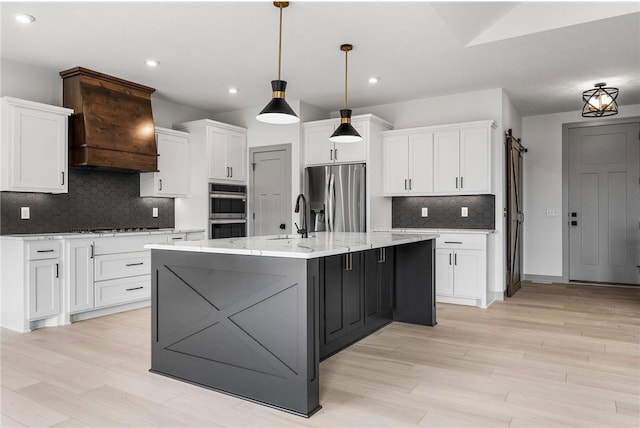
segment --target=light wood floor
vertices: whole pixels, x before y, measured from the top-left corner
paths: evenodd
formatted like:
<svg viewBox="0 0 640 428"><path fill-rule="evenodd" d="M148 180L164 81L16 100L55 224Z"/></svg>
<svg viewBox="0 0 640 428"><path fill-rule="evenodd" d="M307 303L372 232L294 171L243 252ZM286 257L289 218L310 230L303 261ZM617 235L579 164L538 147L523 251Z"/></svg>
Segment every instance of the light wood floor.
<svg viewBox="0 0 640 428"><path fill-rule="evenodd" d="M183 426L320 427L365 426L403 427L407 426L484 427L640 427L640 289L584 286L527 284L514 298L493 304L488 310L450 305L438 305L438 326L434 328L394 323L321 364L321 403L324 409L308 420L147 372L150 356L149 309L143 309L82 322L65 327L43 329L23 335L2 331L2 427L21 426Z"/></svg>

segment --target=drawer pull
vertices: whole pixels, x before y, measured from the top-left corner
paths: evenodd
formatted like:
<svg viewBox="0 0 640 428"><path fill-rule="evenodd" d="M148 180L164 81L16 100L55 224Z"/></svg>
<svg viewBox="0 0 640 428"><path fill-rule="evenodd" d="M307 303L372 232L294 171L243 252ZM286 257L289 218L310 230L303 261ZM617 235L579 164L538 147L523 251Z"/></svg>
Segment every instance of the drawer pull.
<svg viewBox="0 0 640 428"><path fill-rule="evenodd" d="M127 288L126 291L132 291L141 289L145 288L143 286L140 286L132 288Z"/></svg>
<svg viewBox="0 0 640 428"><path fill-rule="evenodd" d="M458 241L444 241L444 243L451 244L461 244L464 242Z"/></svg>
<svg viewBox="0 0 640 428"><path fill-rule="evenodd" d="M182 237L173 237L170 239L175 240L181 240L184 238Z"/></svg>
<svg viewBox="0 0 640 428"><path fill-rule="evenodd" d="M137 262L139 263L134 263L126 264L127 267L134 266L142 265L145 263L143 262Z"/></svg>
<svg viewBox="0 0 640 428"><path fill-rule="evenodd" d="M49 249L45 250L38 250L35 252L40 253L46 253L53 252L56 250L52 249Z"/></svg>

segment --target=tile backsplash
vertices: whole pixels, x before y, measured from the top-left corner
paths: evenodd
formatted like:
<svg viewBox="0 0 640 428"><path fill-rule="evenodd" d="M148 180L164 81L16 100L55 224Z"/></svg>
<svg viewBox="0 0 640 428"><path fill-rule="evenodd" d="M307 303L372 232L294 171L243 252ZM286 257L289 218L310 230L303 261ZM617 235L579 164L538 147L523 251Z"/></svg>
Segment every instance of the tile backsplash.
<svg viewBox="0 0 640 428"><path fill-rule="evenodd" d="M432 228L455 229L495 229L495 195L474 195L472 196L441 196L419 197L393 197L392 202L392 228ZM461 217L461 207L468 207L468 217ZM428 208L428 217L422 217L422 208Z"/></svg>
<svg viewBox="0 0 640 428"><path fill-rule="evenodd" d="M68 194L25 193L21 192L0 192L0 234L45 233L67 232L72 228L126 228L147 227L174 228L174 200L170 198L140 198L139 193L139 174L122 172L69 168ZM20 220L20 207L30 207L30 220ZM156 218L152 217L152 207L157 207L160 215Z"/></svg>

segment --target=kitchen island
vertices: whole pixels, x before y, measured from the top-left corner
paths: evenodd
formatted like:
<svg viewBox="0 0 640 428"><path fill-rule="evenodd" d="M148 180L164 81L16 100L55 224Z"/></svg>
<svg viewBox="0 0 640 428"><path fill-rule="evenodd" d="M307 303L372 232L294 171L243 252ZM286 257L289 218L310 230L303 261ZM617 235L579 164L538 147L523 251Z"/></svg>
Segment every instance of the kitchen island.
<svg viewBox="0 0 640 428"><path fill-rule="evenodd" d="M319 362L394 320L430 326L435 326L434 267L435 235L422 234L368 233L324 233L315 233L306 239L295 236L272 236L147 245L152 251L152 352L151 371L307 417L319 410Z"/></svg>

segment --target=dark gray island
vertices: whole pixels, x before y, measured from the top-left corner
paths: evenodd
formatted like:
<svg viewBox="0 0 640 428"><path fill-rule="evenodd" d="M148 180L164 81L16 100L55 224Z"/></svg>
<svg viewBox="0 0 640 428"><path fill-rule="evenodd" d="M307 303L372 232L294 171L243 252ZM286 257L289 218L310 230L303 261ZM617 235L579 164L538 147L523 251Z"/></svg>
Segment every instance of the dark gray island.
<svg viewBox="0 0 640 428"><path fill-rule="evenodd" d="M434 257L435 235L415 235L386 233L323 233L305 239L284 236L244 238L148 245L152 250L152 352L151 371L304 416L309 416L319 410L319 362L394 320L431 326L435 326Z"/></svg>

